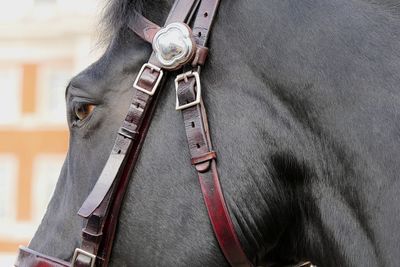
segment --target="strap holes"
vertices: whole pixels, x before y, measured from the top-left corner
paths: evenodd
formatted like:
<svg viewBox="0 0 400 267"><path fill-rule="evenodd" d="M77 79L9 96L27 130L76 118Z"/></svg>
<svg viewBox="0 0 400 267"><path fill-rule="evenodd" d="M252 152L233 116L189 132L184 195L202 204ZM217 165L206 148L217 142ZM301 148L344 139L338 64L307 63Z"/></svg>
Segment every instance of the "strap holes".
<svg viewBox="0 0 400 267"><path fill-rule="evenodd" d="M202 35L202 33L200 32L198 32L198 37L201 37Z"/></svg>
<svg viewBox="0 0 400 267"><path fill-rule="evenodd" d="M119 151L116 153L121 154L121 150L117 150Z"/></svg>
<svg viewBox="0 0 400 267"><path fill-rule="evenodd" d="M137 110L138 109L140 108L140 104L138 102L136 105Z"/></svg>
<svg viewBox="0 0 400 267"><path fill-rule="evenodd" d="M196 123L192 122L191 123L192 128L195 128L195 124Z"/></svg>
<svg viewBox="0 0 400 267"><path fill-rule="evenodd" d="M196 146L199 150L200 147L200 144L196 144Z"/></svg>
<svg viewBox="0 0 400 267"><path fill-rule="evenodd" d="M208 12L206 12L203 14L205 18L208 17Z"/></svg>

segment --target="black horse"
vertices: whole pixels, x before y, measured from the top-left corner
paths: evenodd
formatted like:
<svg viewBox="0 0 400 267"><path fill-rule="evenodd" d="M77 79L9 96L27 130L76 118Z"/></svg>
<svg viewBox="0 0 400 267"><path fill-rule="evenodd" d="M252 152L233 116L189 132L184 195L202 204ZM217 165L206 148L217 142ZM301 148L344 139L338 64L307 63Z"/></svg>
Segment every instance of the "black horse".
<svg viewBox="0 0 400 267"><path fill-rule="evenodd" d="M223 0L210 41L210 58L202 75L203 97L208 110L213 142L219 157L218 163L222 186L235 228L249 258L261 265L298 261L307 259L320 266L400 266L400 184L399 180L400 162L400 74L400 0L253 0ZM114 0L109 3L103 19L108 42L107 50L101 58L71 80L66 95L70 133L69 151L54 194L44 219L29 246L35 250L68 260L80 241L80 232L84 222L76 213L95 183L108 156L133 94L132 82L151 52L151 47L127 28L126 24L136 8L153 21L163 24L173 0ZM111 266L227 266L213 233L202 197L195 170L191 167L180 113L175 111L175 95L172 78L166 84L125 199L111 261Z"/></svg>

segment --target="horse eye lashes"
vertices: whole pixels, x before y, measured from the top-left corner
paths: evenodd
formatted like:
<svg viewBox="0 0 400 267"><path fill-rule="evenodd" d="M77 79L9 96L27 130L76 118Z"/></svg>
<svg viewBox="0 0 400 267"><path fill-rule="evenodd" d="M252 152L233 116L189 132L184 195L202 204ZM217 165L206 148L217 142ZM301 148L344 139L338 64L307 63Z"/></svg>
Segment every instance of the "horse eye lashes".
<svg viewBox="0 0 400 267"><path fill-rule="evenodd" d="M80 101L73 101L70 108L69 112L73 127L74 126L80 126L88 120L94 111L96 107L96 105L92 103L88 102Z"/></svg>

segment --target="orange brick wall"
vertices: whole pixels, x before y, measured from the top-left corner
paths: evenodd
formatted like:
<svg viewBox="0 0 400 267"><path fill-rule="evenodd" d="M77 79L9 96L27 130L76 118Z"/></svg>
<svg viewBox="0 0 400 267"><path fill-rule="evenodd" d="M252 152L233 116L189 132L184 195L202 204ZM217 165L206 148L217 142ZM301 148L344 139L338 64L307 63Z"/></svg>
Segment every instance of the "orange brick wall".
<svg viewBox="0 0 400 267"><path fill-rule="evenodd" d="M28 222L32 220L32 188L33 164L35 157L39 154L56 154L65 155L67 151L68 137L68 132L66 127L53 127L44 125L45 129L41 129L37 127L25 129L16 125L8 128L3 126L0 129L0 154L5 153L14 155L19 161L19 167L17 181L17 203L8 203L11 205L15 205L17 222ZM21 99L22 102L21 109L22 116L31 115L37 112L38 82L38 64L22 64ZM0 252L13 252L17 251L19 245L26 245L30 240L2 240L0 236Z"/></svg>

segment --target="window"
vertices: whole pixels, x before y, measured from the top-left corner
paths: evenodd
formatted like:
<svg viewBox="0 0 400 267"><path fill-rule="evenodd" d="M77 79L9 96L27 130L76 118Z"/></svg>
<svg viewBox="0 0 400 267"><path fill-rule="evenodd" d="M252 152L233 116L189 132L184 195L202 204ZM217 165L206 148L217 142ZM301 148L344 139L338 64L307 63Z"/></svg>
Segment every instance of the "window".
<svg viewBox="0 0 400 267"><path fill-rule="evenodd" d="M62 66L46 66L40 68L39 73L39 95L38 99L39 115L42 120L53 123L62 124L66 124L66 115L65 92L66 87L72 75L72 72L70 68Z"/></svg>
<svg viewBox="0 0 400 267"><path fill-rule="evenodd" d="M11 154L0 154L0 243L4 244L6 248L8 244L12 245L16 243L23 244L32 237L37 227L37 226L24 221L17 221L16 214L18 202L17 200L18 196L18 186L17 186L20 164L17 157ZM0 266L13 266L13 262L15 259L16 255L1 253L0 251Z"/></svg>
<svg viewBox="0 0 400 267"><path fill-rule="evenodd" d="M8 124L12 123L16 121L20 118L21 96L20 84L21 78L21 69L17 68L0 68L0 124Z"/></svg>

